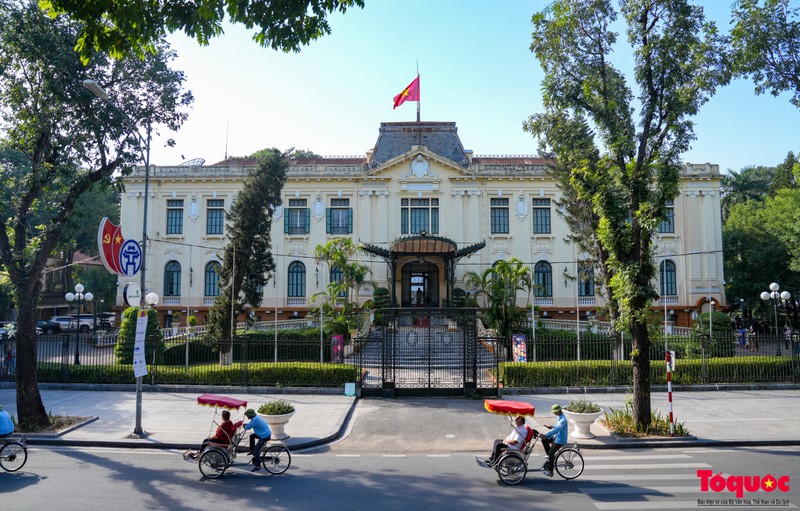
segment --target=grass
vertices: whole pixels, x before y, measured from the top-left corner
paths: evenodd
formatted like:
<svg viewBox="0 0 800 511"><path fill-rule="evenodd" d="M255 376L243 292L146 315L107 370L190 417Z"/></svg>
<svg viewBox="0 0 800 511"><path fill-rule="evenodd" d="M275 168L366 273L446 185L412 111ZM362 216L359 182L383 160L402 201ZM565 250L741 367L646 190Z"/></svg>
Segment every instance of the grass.
<svg viewBox="0 0 800 511"><path fill-rule="evenodd" d="M18 423L13 416L12 420L15 424L17 431L24 433L58 433L70 427L87 419L87 417L77 416L67 416L55 415L51 413L48 414L49 425L43 427L32 423L28 421L22 421Z"/></svg>
<svg viewBox="0 0 800 511"><path fill-rule="evenodd" d="M661 437L670 437L670 431L669 418L659 413L651 412L651 423L648 427L644 428L634 423L631 404L629 400L625 403L625 409L617 409L611 408L610 410L601 421L612 433L621 437L626 437L639 438L652 436ZM681 421L674 423L675 437L689 436L689 432Z"/></svg>

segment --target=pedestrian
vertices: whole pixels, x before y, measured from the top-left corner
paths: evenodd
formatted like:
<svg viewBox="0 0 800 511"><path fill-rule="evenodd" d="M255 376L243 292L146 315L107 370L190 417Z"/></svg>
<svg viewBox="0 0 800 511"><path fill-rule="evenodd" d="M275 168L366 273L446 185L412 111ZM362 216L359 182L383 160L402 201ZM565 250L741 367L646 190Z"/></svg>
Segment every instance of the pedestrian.
<svg viewBox="0 0 800 511"><path fill-rule="evenodd" d="M562 411L562 407L558 404L553 404L550 409L556 416L557 422L550 431L541 434L542 444L544 449L548 456L548 460L545 464L545 472L548 477L552 477L555 457L559 450L567 443L568 437L568 429L567 420Z"/></svg>
<svg viewBox="0 0 800 511"><path fill-rule="evenodd" d="M15 367L15 356L12 349L11 344L5 345L3 360L3 375L10 375L14 374Z"/></svg>
<svg viewBox="0 0 800 511"><path fill-rule="evenodd" d="M792 337L792 330L791 326L787 324L785 328L784 339L785 337L785 348L788 350L790 347L790 345Z"/></svg>
<svg viewBox="0 0 800 511"><path fill-rule="evenodd" d="M755 351L758 352L759 350L758 342L754 327L752 324L748 330L747 335L748 340L745 347L750 349L751 352Z"/></svg>
<svg viewBox="0 0 800 511"><path fill-rule="evenodd" d="M248 423L243 426L246 431L252 429L253 433L250 437L250 451L247 455L252 455L254 467L251 471L254 472L261 470L261 458L260 454L263 446L271 437L271 431L265 420L256 414L255 410L251 409L246 409L245 416L249 419Z"/></svg>

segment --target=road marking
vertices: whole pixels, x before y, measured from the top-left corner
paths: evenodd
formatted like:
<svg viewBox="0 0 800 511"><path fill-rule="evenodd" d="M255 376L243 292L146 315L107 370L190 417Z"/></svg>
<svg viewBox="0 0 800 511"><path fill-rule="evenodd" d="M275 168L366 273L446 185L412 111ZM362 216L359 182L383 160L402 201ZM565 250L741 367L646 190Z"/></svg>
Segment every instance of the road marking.
<svg viewBox="0 0 800 511"><path fill-rule="evenodd" d="M664 470L668 468L670 469L685 468L710 468L711 465L704 463L672 463L668 465L658 464L618 464L596 465L586 465L585 470L590 470L593 472L597 470L631 470L654 469Z"/></svg>
<svg viewBox="0 0 800 511"><path fill-rule="evenodd" d="M449 458L452 456L448 454L427 454L426 457L433 458Z"/></svg>
<svg viewBox="0 0 800 511"><path fill-rule="evenodd" d="M384 454L380 456L384 458L405 458L408 456L404 454Z"/></svg>
<svg viewBox="0 0 800 511"><path fill-rule="evenodd" d="M357 458L361 456L362 455L356 454L335 454L334 456L336 457L340 457Z"/></svg>
<svg viewBox="0 0 800 511"><path fill-rule="evenodd" d="M590 478L595 481L622 481L645 480L677 480L682 479L697 480L696 474L639 474L635 475L608 475L606 476L600 475ZM669 467L660 467L664 469Z"/></svg>
<svg viewBox="0 0 800 511"><path fill-rule="evenodd" d="M688 454L667 454L663 455L653 454L647 455L624 455L616 456L612 455L604 456L583 456L584 460L589 461L607 461L611 459L616 460L646 460L650 459L654 460L677 459L683 459L692 458L692 456Z"/></svg>
<svg viewBox="0 0 800 511"><path fill-rule="evenodd" d="M680 486L656 486L638 485L634 487L626 486L618 486L598 488L596 487L579 487L578 490L587 495L643 494L654 493L668 494L683 493L695 493L699 492L699 483L698 485Z"/></svg>

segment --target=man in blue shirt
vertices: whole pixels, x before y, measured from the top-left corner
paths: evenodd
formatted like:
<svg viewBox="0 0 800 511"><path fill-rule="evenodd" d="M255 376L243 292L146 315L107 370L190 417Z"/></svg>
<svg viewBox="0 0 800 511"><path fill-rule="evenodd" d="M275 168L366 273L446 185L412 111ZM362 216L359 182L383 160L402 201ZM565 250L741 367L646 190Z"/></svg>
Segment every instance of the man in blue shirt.
<svg viewBox="0 0 800 511"><path fill-rule="evenodd" d="M554 458L558 451L567 443L568 437L568 425L566 417L563 414L560 404L553 404L550 409L556 416L556 423L550 431L541 435L543 447L549 458L545 465L545 472L547 476L553 477Z"/></svg>
<svg viewBox="0 0 800 511"><path fill-rule="evenodd" d="M9 413L4 410L0 405L0 437L4 437L10 435L14 430L14 425L12 421Z"/></svg>
<svg viewBox="0 0 800 511"><path fill-rule="evenodd" d="M245 416L250 419L248 423L244 425L244 429L248 430L252 429L254 433L250 437L250 452L247 454L253 456L253 464L256 466L250 471L255 472L261 470L261 458L260 454L264 444L271 438L271 431L265 420L257 415L254 409L246 409Z"/></svg>

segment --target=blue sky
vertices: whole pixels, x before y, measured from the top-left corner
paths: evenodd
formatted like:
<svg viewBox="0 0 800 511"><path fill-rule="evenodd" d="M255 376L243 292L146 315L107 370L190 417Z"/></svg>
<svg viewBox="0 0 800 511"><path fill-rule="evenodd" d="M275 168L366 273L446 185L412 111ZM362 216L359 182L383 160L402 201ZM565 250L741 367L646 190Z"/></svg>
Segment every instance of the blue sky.
<svg viewBox="0 0 800 511"><path fill-rule="evenodd" d="M168 135L178 142L175 148L164 147L163 140L154 140L151 161L156 165L174 165L185 159L202 157L210 164L229 156L243 156L265 147L310 149L322 155L362 155L375 144L380 123L415 120L417 103L407 103L393 111L392 98L414 79L418 61L421 78L421 118L425 121L455 121L464 147L478 154L536 154L537 142L520 127L530 114L542 111L540 87L543 74L529 48L532 34L531 15L546 3L540 0L366 0L366 7L331 16L332 33L298 52L287 54L262 48L252 41L246 28L230 26L206 48L180 34L169 38L179 57L173 65L187 74L187 87L195 94L195 104L182 130ZM750 80L738 80L718 91L695 118L697 139L683 160L695 163L718 163L722 171L760 164L773 165L781 162L788 151L800 152L797 129L800 124L800 111L788 102L788 96L755 95ZM728 32L730 1L709 0L700 2L722 31ZM623 70L631 58L626 53L617 57Z"/></svg>

